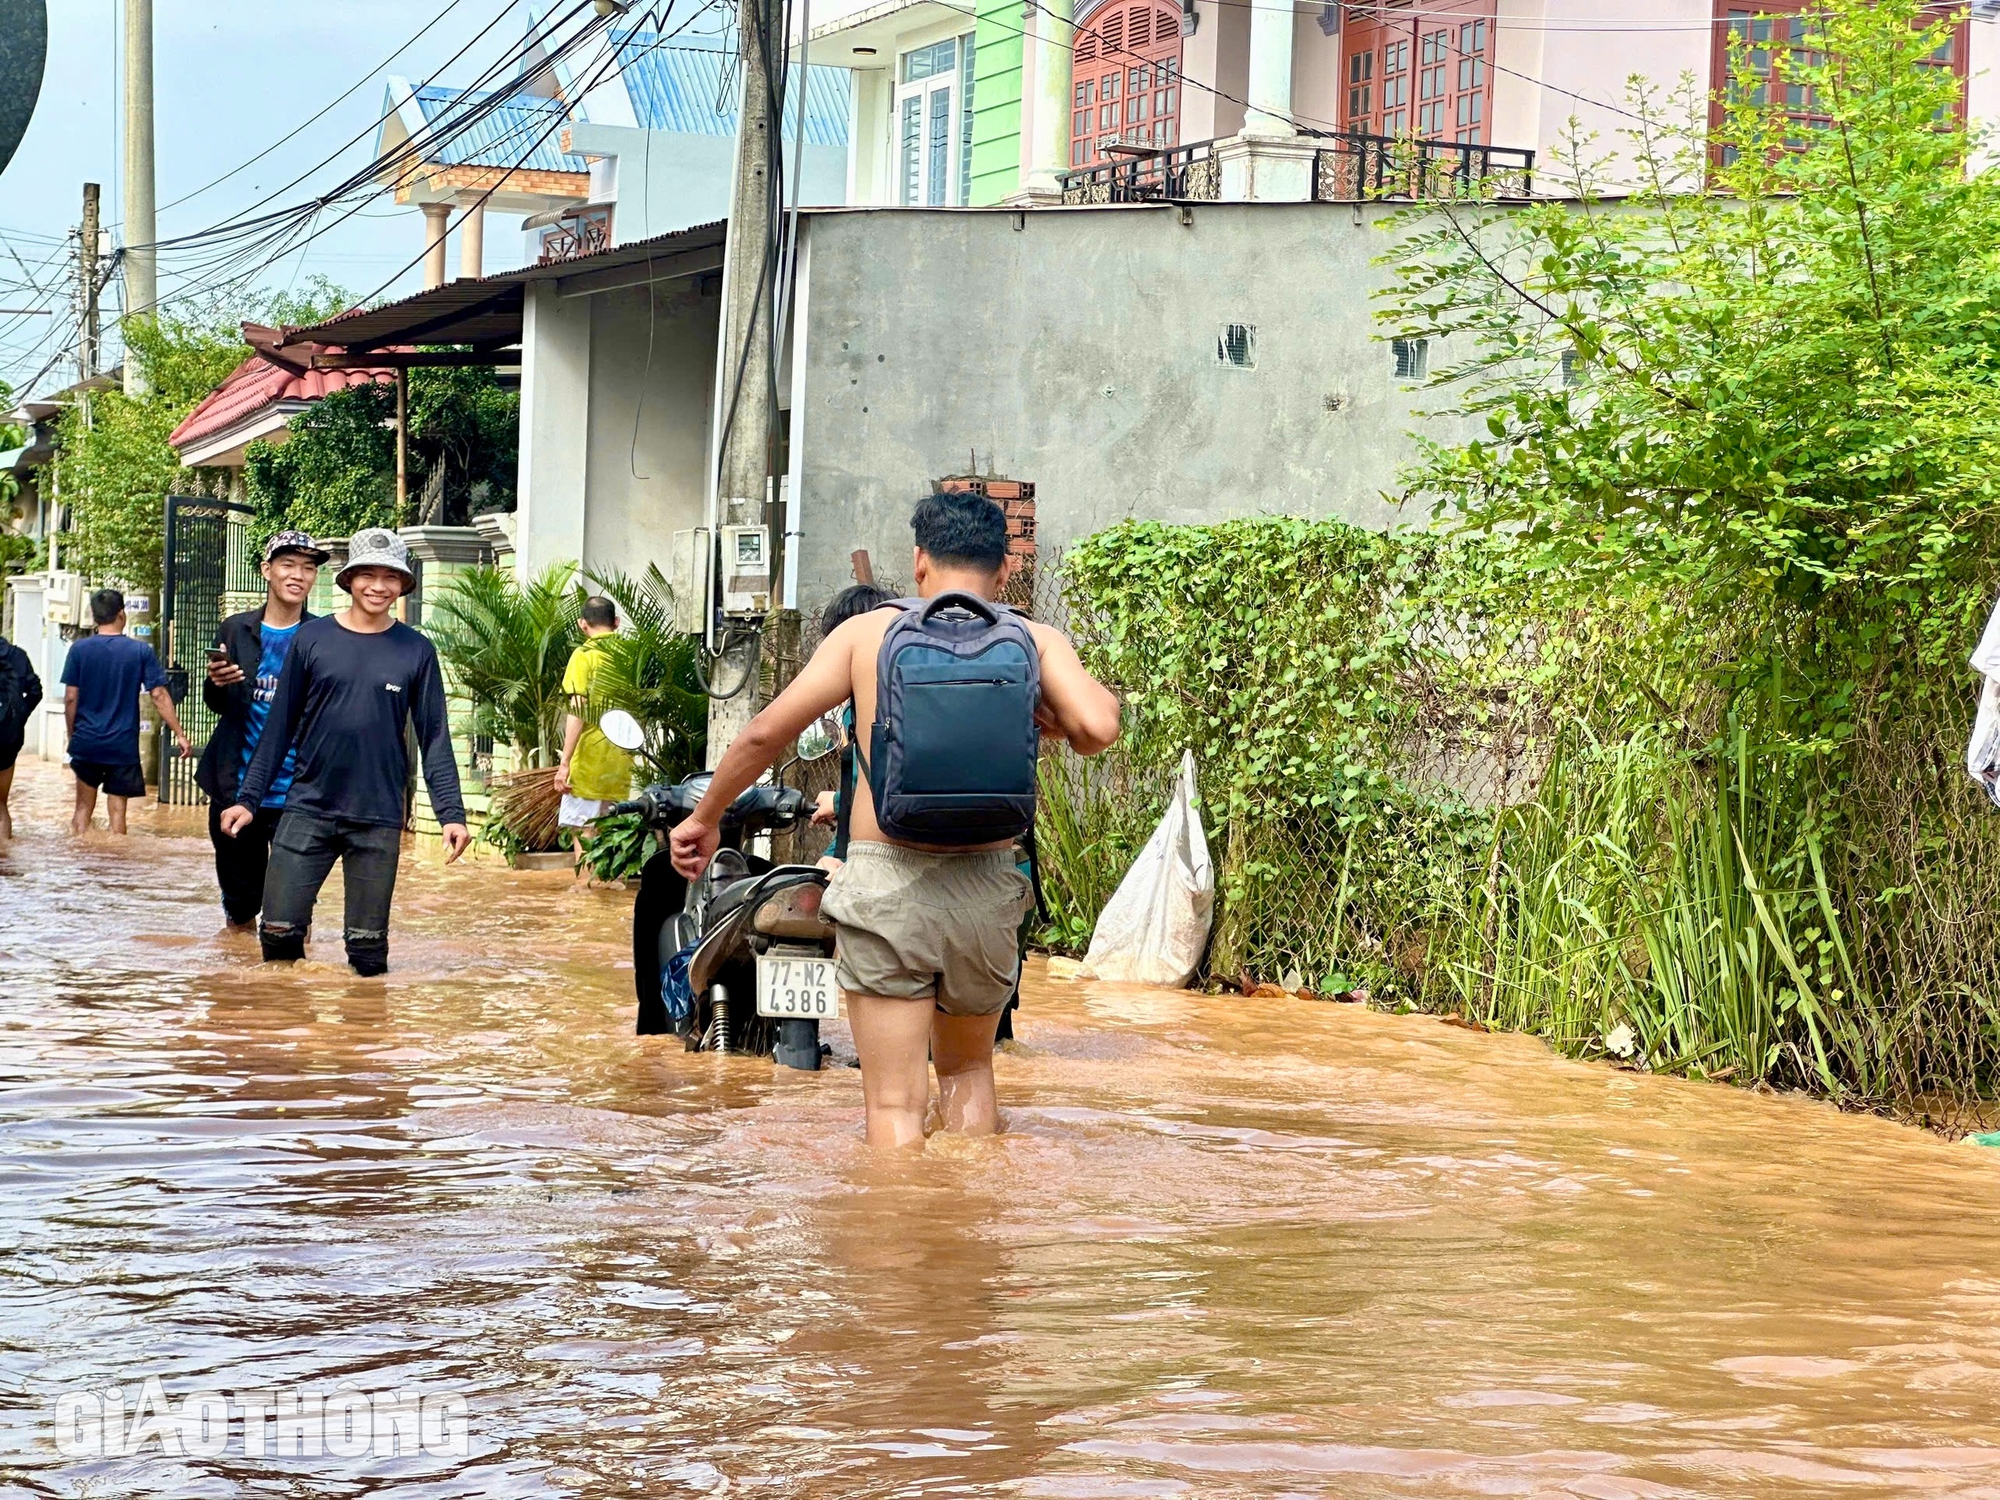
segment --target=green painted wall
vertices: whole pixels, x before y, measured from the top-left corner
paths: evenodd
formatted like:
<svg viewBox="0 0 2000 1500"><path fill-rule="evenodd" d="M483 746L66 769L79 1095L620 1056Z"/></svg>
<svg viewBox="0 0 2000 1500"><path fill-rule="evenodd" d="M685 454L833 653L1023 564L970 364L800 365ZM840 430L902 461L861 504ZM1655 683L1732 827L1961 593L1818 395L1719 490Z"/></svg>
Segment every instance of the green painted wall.
<svg viewBox="0 0 2000 1500"><path fill-rule="evenodd" d="M977 206L997 204L1018 190L1020 178L1023 41L1020 0L980 0L975 28L971 203Z"/></svg>

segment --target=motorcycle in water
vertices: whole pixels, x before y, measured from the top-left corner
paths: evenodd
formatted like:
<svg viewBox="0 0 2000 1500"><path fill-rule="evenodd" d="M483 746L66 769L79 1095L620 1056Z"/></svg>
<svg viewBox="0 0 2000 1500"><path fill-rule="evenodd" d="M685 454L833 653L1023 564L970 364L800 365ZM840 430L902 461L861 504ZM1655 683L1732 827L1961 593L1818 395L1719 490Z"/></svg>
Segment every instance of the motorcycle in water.
<svg viewBox="0 0 2000 1500"><path fill-rule="evenodd" d="M634 909L633 952L639 1035L678 1034L688 1050L774 1057L780 1065L809 1071L821 1067L820 1021L840 1013L833 966L834 930L819 909L828 873L815 865L775 864L747 848L758 835L790 831L811 818L812 801L797 788L767 783L750 787L732 803L720 822L720 846L702 876L690 882L677 871L665 845L644 866ZM705 771L672 785L658 783L611 809L612 813L638 813L649 829L666 832L692 812L707 790L712 776ZM600 729L618 747L636 751L644 745L644 731L630 715L614 709L600 720ZM796 759L818 760L836 748L829 726L816 722L799 738Z"/></svg>

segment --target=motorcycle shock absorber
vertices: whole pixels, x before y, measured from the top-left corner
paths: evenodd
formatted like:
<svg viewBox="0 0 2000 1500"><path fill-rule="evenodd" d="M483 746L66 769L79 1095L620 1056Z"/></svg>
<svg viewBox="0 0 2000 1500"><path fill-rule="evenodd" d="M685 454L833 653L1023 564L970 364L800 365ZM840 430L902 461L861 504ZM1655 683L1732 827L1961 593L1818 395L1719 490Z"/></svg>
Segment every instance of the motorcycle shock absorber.
<svg viewBox="0 0 2000 1500"><path fill-rule="evenodd" d="M712 1008L709 1038L705 1043L705 1050L726 1053L730 1050L730 1042L728 1012L728 996L726 988L718 983L711 988Z"/></svg>

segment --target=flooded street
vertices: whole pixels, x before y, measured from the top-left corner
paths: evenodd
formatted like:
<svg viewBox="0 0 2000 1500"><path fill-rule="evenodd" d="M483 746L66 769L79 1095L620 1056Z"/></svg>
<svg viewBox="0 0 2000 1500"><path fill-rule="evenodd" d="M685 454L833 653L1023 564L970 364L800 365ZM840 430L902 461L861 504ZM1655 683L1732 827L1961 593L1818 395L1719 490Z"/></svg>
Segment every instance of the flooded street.
<svg viewBox="0 0 2000 1500"><path fill-rule="evenodd" d="M323 898L314 960L290 972L257 968L251 939L221 936L200 812L136 805L130 839L59 837L69 786L59 769L25 760L15 802L23 837L0 858L0 1495L795 1496L2000 1496L2000 1156L1807 1103L1557 1061L1537 1043L1341 1007L1036 982L998 1080L1009 1132L885 1161L862 1149L858 1073L791 1074L633 1036L625 894L572 892L566 879L406 857L387 981L357 980L339 965L337 879ZM453 1390L469 1400L469 1458L63 1458L50 1437L56 1396L157 1375L169 1391L309 1385Z"/></svg>

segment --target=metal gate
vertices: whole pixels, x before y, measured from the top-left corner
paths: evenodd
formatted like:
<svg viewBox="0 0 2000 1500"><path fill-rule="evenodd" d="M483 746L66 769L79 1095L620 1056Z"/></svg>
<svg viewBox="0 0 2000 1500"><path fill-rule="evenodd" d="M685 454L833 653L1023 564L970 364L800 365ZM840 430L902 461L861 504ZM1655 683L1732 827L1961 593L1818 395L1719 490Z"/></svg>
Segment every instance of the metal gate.
<svg viewBox="0 0 2000 1500"><path fill-rule="evenodd" d="M196 758L179 759L164 725L159 726L160 802L198 805L206 799L194 783L197 760L216 724L199 691L205 679L206 649L214 640L221 618L264 594L264 585L242 524L231 525L232 512L247 518L254 513L251 507L211 497L172 496L166 506L161 626L162 658L183 725L196 750ZM251 596L239 603L230 595Z"/></svg>

